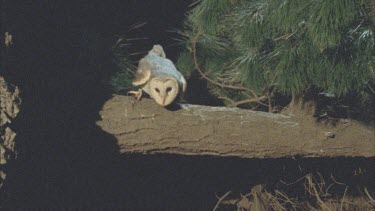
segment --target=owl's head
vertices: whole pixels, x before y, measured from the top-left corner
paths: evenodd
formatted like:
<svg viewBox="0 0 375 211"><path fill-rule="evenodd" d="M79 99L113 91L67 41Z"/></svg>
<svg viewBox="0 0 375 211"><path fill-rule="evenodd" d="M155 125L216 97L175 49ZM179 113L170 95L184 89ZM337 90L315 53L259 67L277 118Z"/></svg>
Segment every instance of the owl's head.
<svg viewBox="0 0 375 211"><path fill-rule="evenodd" d="M177 96L179 92L179 85L178 81L174 78L169 77L161 78L156 77L150 80L150 94L157 103L162 106L166 106L170 104L174 101Z"/></svg>

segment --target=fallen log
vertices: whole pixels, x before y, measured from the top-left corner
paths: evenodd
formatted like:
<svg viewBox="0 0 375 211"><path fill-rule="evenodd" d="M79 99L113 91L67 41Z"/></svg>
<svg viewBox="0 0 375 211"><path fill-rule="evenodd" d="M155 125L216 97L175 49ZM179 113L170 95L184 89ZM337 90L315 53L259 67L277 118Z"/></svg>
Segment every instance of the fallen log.
<svg viewBox="0 0 375 211"><path fill-rule="evenodd" d="M150 154L163 153L187 155L235 156L245 158L311 157L335 157L339 156L352 157L375 157L375 133L374 126L364 124L353 120L341 119L332 124L325 125L310 117L298 118L292 115L276 114L235 108L202 106L198 105L181 104L179 109L169 110L159 106L152 100L146 98L139 102L134 102L133 98L125 96L114 95L112 99L107 101L100 112L101 119L96 123L106 132L115 136L121 153L139 153Z"/></svg>

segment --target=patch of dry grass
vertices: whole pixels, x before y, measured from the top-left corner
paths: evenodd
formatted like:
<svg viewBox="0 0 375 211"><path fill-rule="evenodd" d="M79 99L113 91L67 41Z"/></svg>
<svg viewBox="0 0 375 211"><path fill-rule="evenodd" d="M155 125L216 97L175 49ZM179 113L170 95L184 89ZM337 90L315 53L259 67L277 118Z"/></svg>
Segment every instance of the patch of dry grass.
<svg viewBox="0 0 375 211"><path fill-rule="evenodd" d="M281 182L285 187L281 189L272 190L268 190L261 185L257 185L252 188L250 193L229 199L231 192L227 192L223 197L218 197L218 202L213 210L233 210L237 209L237 211L272 211L306 210L323 211L364 211L375 210L375 206L374 193L370 193L366 188L361 189L359 195L350 195L349 192L350 187L343 183L337 182L333 177L329 178L333 181L328 185L322 175L318 173L317 175L309 174L292 183ZM290 192L301 192L305 194L297 196L288 193ZM341 193L336 191L335 186L340 186L343 190ZM296 189L291 191L287 189Z"/></svg>

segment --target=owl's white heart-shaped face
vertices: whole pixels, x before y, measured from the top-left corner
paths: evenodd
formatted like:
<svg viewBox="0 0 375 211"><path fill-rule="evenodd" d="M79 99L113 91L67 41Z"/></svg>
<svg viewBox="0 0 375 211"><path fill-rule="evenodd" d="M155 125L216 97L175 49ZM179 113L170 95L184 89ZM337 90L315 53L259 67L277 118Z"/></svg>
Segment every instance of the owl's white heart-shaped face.
<svg viewBox="0 0 375 211"><path fill-rule="evenodd" d="M151 79L150 84L151 97L160 105L162 106L166 106L170 104L174 101L177 96L179 92L179 85L176 79L171 77L159 78L155 78Z"/></svg>

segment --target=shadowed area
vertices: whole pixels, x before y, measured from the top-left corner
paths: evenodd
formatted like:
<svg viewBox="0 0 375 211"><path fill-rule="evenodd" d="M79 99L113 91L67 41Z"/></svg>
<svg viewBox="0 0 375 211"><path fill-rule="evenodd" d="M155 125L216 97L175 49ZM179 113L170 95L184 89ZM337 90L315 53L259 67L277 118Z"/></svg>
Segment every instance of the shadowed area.
<svg viewBox="0 0 375 211"><path fill-rule="evenodd" d="M18 135L16 143L19 154L18 159L11 164L0 198L0 206L6 210L104 210L124 209L135 210L203 210L212 209L217 200L214 193L221 195L227 191L248 192L253 185L266 182L271 187L281 178L296 179L312 171L328 172L338 176L337 180L352 179L353 184L366 185L373 189L374 159L314 159L298 160L288 159L270 160L158 155L120 155L115 138L101 130L95 123L100 118L98 113L111 95L107 82L116 68L112 63L111 46L117 39L116 34L120 35L126 33L135 22L149 21L147 25L137 31L139 36L144 35L151 38L133 45L134 49L147 50L154 43L161 43L174 60L179 47L173 47L168 29L179 26L184 17L184 13L189 5L189 1L119 1L47 1L29 2L13 0L5 0L3 6L3 29L13 35L13 44L4 55L5 78L22 89L22 104L21 111L13 125ZM353 177L353 171L360 167L367 172Z"/></svg>

